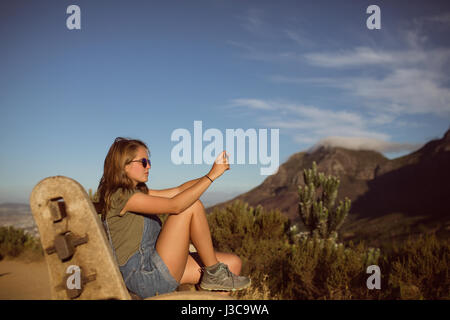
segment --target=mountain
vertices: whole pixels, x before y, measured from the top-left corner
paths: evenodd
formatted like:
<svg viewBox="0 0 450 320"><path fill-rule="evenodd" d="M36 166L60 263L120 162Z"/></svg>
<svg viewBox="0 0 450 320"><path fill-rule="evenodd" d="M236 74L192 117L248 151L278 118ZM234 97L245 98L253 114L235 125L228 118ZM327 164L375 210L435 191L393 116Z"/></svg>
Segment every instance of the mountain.
<svg viewBox="0 0 450 320"><path fill-rule="evenodd" d="M377 216L384 215L390 212L403 212L411 215L450 216L450 210L450 161L450 129L442 139L431 141L412 154L388 161L379 167L375 173L375 179L368 181L368 191L356 200L353 205L353 210L365 216Z"/></svg>
<svg viewBox="0 0 450 320"><path fill-rule="evenodd" d="M281 165L278 172L264 180L262 184L249 191L230 200L208 208L208 212L238 200L246 202L253 206L261 205L266 209L280 209L294 223L302 224L298 212L298 186L304 184L303 170L310 168L315 160L319 171L340 177L340 184L338 198L348 197L352 202L351 210L341 230L346 239L395 236L413 232L421 229L428 230L443 229L447 233L450 229L450 129L442 139L430 141L417 151L399 158L390 160L378 152L365 150L351 150L338 147L319 147L310 152L301 152L293 154L286 162Z"/></svg>
<svg viewBox="0 0 450 320"><path fill-rule="evenodd" d="M347 197L354 201L364 193L368 191L368 181L374 179L376 170L380 165L390 161L381 154L374 151L359 151L340 148L330 148L320 147L311 153L305 152L301 152L294 154L284 163L279 168L278 172L264 180L262 184L247 192L226 202L218 204L211 208L218 207L222 207L236 200L241 200L248 203L252 206L261 205L267 209L273 209L278 208L288 216L291 221L296 222L301 220L298 214L298 186L304 184L303 169L311 168L314 161L317 163L318 170L327 174L332 174L340 177L340 182L339 197Z"/></svg>

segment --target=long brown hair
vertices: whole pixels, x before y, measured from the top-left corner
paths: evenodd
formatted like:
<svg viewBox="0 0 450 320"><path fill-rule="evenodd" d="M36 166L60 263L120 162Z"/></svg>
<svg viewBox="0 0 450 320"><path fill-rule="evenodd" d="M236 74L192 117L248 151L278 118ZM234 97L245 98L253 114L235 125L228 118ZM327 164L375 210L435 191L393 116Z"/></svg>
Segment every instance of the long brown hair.
<svg viewBox="0 0 450 320"><path fill-rule="evenodd" d="M130 190L134 189L133 181L128 177L125 171L125 165L131 162L136 155L139 147L143 147L148 150L148 148L145 143L139 140L119 137L117 137L109 150L104 162L104 171L98 187L99 203L101 210L102 221L106 219L106 215L110 207L110 196L120 188L124 190ZM135 187L144 193L148 193L148 189L145 183L140 183Z"/></svg>

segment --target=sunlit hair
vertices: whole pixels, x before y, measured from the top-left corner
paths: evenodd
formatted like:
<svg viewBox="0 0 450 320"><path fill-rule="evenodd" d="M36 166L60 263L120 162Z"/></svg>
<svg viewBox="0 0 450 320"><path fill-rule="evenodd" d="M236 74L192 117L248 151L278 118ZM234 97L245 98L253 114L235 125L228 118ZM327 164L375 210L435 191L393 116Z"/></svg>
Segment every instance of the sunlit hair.
<svg viewBox="0 0 450 320"><path fill-rule="evenodd" d="M110 196L120 188L124 190L122 191L134 189L133 181L128 177L125 171L125 166L133 160L137 153L139 147L143 147L148 150L148 148L145 143L139 140L118 137L111 146L105 159L104 164L104 171L98 187L99 204L102 214L101 213L102 220L106 220L106 214L111 207ZM148 193L148 189L145 183L140 183L135 187L144 193Z"/></svg>

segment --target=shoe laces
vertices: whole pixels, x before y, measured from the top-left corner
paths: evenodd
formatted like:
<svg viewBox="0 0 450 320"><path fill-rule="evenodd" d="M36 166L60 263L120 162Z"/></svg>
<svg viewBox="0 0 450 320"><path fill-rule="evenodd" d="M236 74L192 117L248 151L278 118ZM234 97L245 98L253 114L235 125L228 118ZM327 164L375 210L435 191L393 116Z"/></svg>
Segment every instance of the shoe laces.
<svg viewBox="0 0 450 320"><path fill-rule="evenodd" d="M232 281L232 285L233 289L235 287L234 282L235 278L234 280L234 275L229 269L227 265L223 263L220 263L219 265L219 269L224 269L226 272L228 277L230 277Z"/></svg>
<svg viewBox="0 0 450 320"><path fill-rule="evenodd" d="M232 285L234 289L235 285L234 286L235 275L229 270L228 265L225 264L220 262L218 267L217 267L216 271L217 273L220 269L224 269L226 272L228 277L230 277L232 281ZM199 270L202 272L206 272L210 273L206 270L206 267L201 267Z"/></svg>
<svg viewBox="0 0 450 320"><path fill-rule="evenodd" d="M227 265L223 263L220 263L219 265L219 269L224 269L227 273L228 276L231 276L232 275Z"/></svg>

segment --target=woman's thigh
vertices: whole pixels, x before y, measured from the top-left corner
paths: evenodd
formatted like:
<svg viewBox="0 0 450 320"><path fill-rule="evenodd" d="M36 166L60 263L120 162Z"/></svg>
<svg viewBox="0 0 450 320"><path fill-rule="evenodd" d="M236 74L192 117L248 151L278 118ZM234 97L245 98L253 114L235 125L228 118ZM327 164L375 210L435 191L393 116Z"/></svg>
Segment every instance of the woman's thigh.
<svg viewBox="0 0 450 320"><path fill-rule="evenodd" d="M192 212L190 209L178 215L170 215L164 224L156 242L156 250L167 266L172 276L178 281L181 279L187 260L189 250L190 236L189 228Z"/></svg>
<svg viewBox="0 0 450 320"><path fill-rule="evenodd" d="M200 281L201 275L201 269L203 266L198 256L194 253L189 255L187 261L185 269L182 277L179 284L196 284ZM240 273L242 264L240 258L236 255L231 253L217 252L216 250L215 254L218 261L228 265L230 271L237 275L241 274Z"/></svg>

